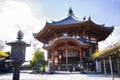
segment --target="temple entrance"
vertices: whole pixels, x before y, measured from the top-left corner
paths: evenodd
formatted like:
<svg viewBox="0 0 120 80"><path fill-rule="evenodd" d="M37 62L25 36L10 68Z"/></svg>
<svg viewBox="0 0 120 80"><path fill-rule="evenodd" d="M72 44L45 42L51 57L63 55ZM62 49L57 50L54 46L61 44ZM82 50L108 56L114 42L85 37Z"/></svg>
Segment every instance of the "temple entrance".
<svg viewBox="0 0 120 80"><path fill-rule="evenodd" d="M65 39L60 40L62 39L56 41L56 42L49 47L46 47L47 50L48 48L48 60L51 60L53 62L54 66L54 70L68 71L70 66L72 66L74 71L78 70L79 69L79 65L80 61L82 61L84 59L85 55L84 56L85 52L84 50L88 48L88 45L87 45L83 43L81 45L80 41L74 40L76 39L71 38L67 39L69 38L63 38Z"/></svg>
<svg viewBox="0 0 120 80"><path fill-rule="evenodd" d="M63 50L60 50L55 53L56 55L55 60L55 64L56 70L64 70L64 71L69 69L69 65L72 65L73 66L73 70L77 70L79 61L80 61L79 56L79 51L74 49L67 49Z"/></svg>

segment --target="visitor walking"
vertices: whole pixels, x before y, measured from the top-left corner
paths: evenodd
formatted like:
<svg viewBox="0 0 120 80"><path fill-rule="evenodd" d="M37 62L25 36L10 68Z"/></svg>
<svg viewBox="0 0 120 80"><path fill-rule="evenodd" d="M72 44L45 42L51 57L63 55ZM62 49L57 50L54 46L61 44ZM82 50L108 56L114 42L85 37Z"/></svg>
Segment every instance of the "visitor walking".
<svg viewBox="0 0 120 80"><path fill-rule="evenodd" d="M69 68L69 70L72 74L73 68L73 67L70 63Z"/></svg>

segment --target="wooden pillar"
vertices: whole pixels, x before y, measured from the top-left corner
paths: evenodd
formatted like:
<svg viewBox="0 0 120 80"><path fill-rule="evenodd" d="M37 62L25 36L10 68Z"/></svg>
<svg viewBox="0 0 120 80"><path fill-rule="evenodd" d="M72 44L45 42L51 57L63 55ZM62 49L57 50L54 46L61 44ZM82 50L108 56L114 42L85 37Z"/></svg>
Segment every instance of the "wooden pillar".
<svg viewBox="0 0 120 80"><path fill-rule="evenodd" d="M80 51L79 56L80 61L84 60L83 59L83 51L81 47L80 46L80 50L78 51Z"/></svg>
<svg viewBox="0 0 120 80"><path fill-rule="evenodd" d="M90 45L89 50L89 54L91 57L92 52L92 48L91 37L90 37L89 41Z"/></svg>
<svg viewBox="0 0 120 80"><path fill-rule="evenodd" d="M54 67L55 65L55 51L53 47L52 52L52 60Z"/></svg>
<svg viewBox="0 0 120 80"><path fill-rule="evenodd" d="M92 48L90 43L89 52L90 57L92 54L92 49L91 51Z"/></svg>
<svg viewBox="0 0 120 80"><path fill-rule="evenodd" d="M65 49L66 59L66 69L68 72L68 49Z"/></svg>
<svg viewBox="0 0 120 80"><path fill-rule="evenodd" d="M114 80L114 76L112 64L111 57L109 55L109 60L111 72L112 80Z"/></svg>
<svg viewBox="0 0 120 80"><path fill-rule="evenodd" d="M47 49L47 59L49 62L50 57L50 53L51 54L49 49L48 51Z"/></svg>
<svg viewBox="0 0 120 80"><path fill-rule="evenodd" d="M98 50L98 42L96 42L96 50Z"/></svg>
<svg viewBox="0 0 120 80"><path fill-rule="evenodd" d="M105 59L103 59L103 64L104 68L105 78L107 75L106 70L106 66Z"/></svg>
<svg viewBox="0 0 120 80"><path fill-rule="evenodd" d="M84 50L83 53L83 58L86 58L86 54Z"/></svg>
<svg viewBox="0 0 120 80"><path fill-rule="evenodd" d="M95 38L96 46L96 50L98 50L98 39Z"/></svg>

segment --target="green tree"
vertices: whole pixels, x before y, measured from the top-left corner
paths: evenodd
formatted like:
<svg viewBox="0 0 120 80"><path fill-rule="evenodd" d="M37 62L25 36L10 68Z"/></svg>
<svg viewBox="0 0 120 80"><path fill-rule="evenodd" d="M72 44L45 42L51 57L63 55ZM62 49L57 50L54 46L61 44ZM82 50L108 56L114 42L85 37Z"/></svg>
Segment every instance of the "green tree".
<svg viewBox="0 0 120 80"><path fill-rule="evenodd" d="M33 67L37 67L41 65L44 66L47 64L47 61L45 61L44 52L38 49L34 51L36 52L33 53L33 57L31 61L30 59L30 65L33 69Z"/></svg>

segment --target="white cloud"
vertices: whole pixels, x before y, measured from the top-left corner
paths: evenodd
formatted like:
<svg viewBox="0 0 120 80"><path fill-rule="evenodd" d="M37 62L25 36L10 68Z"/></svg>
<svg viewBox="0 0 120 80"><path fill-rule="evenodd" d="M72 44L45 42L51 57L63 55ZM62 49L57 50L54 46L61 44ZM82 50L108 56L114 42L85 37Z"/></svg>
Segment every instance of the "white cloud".
<svg viewBox="0 0 120 80"><path fill-rule="evenodd" d="M4 1L0 1L0 4L3 4L1 5L0 6L0 29L1 27L0 32L0 39L8 42L12 41L16 39L18 30L20 30L21 29L24 33L24 39L27 43L28 42L32 39L33 39L32 33L37 32L45 26L43 26L45 21L45 19L44 18L40 20L37 20L37 19L33 17L32 12L30 6L23 2L21 2L17 0L2 0ZM26 54L26 55L31 57L32 55L33 54L29 51L32 51L32 48L29 49L28 47L29 50L27 50L28 54ZM29 58L30 57L27 57L27 61Z"/></svg>

